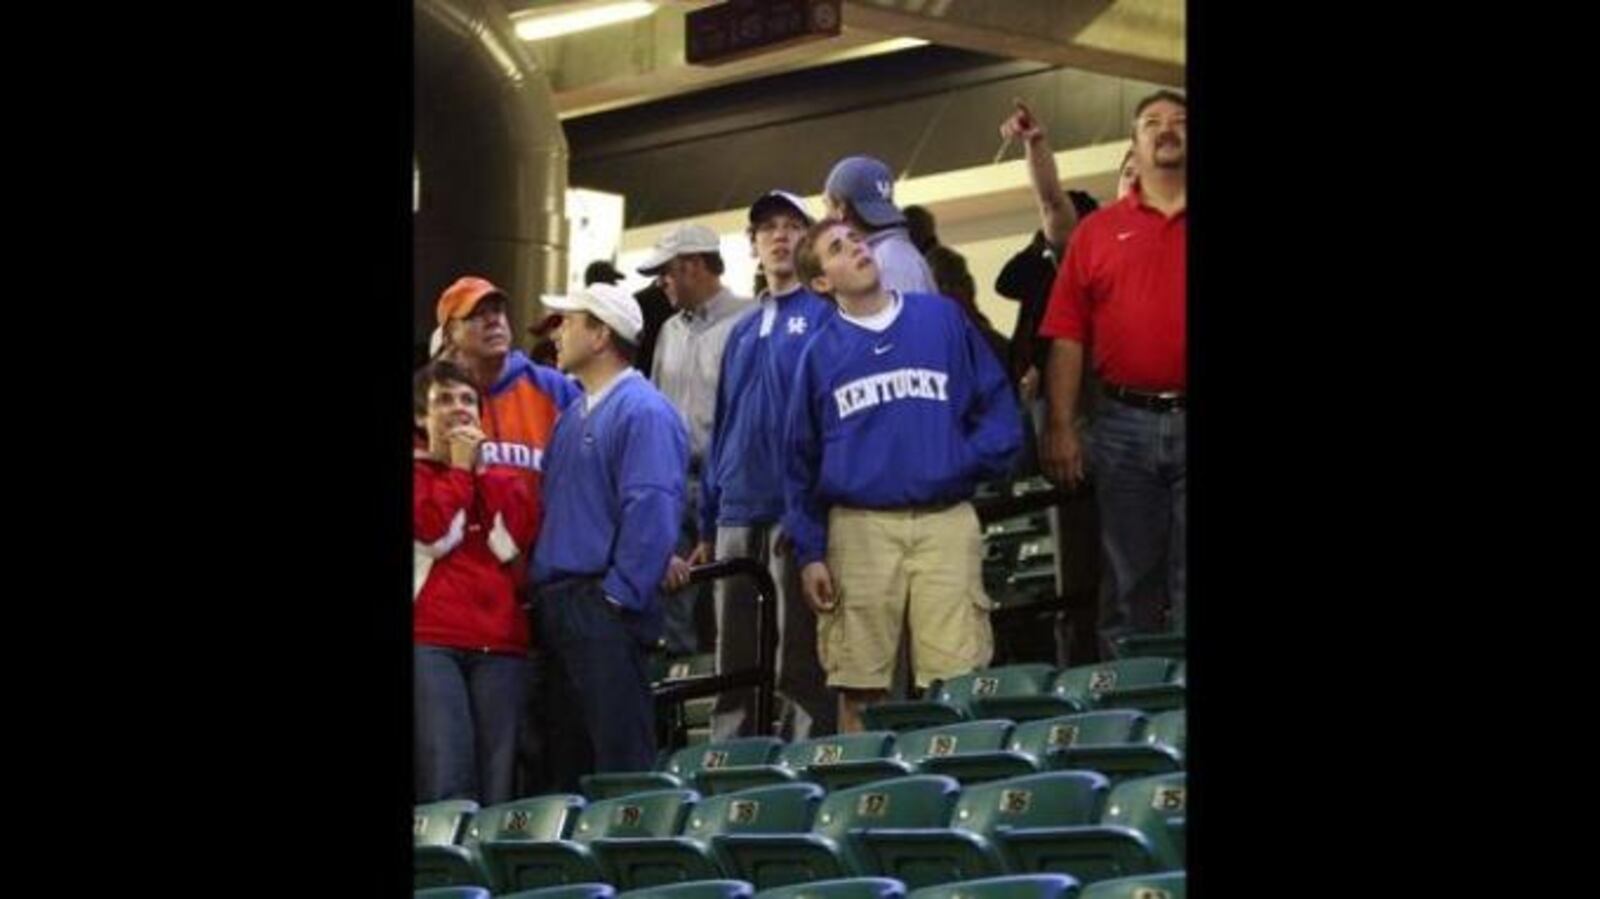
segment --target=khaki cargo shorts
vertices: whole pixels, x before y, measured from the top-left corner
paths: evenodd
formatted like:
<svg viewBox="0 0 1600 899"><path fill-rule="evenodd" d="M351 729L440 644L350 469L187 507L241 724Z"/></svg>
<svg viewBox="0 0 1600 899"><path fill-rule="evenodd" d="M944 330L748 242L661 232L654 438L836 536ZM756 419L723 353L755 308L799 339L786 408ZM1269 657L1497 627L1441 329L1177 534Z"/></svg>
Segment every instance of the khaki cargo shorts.
<svg viewBox="0 0 1600 899"><path fill-rule="evenodd" d="M934 680L967 673L988 665L994 648L990 617L991 603L983 590L981 566L983 552L980 523L971 504L964 502L936 510L868 510L837 507L830 510L826 559L839 599L834 611L818 614L818 652L829 686L862 689L889 688L902 635L909 625L912 666L917 686L925 688Z"/></svg>

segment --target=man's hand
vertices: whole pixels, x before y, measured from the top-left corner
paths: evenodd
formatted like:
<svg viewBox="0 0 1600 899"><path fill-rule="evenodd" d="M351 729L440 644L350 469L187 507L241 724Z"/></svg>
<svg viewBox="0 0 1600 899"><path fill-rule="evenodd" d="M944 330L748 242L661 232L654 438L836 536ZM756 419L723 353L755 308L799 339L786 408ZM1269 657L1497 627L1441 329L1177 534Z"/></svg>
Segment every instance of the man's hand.
<svg viewBox="0 0 1600 899"><path fill-rule="evenodd" d="M670 559L667 572L662 582L663 589L668 592L674 592L686 585L689 580L692 566L689 561L674 554Z"/></svg>
<svg viewBox="0 0 1600 899"><path fill-rule="evenodd" d="M1041 123L1036 119L1027 105L1020 99L1014 100L1015 112L1000 125L1000 135L1006 140L1020 140L1027 144L1032 144L1045 140L1046 132Z"/></svg>
<svg viewBox="0 0 1600 899"><path fill-rule="evenodd" d="M477 460L479 445L485 440L485 434L475 426L465 425L449 430L447 436L451 466L471 472Z"/></svg>
<svg viewBox="0 0 1600 899"><path fill-rule="evenodd" d="M801 571L803 594L814 612L821 613L831 612L837 605L837 597L831 575L825 563L820 560L808 564Z"/></svg>
<svg viewBox="0 0 1600 899"><path fill-rule="evenodd" d="M1040 382L1040 373L1037 367L1030 365L1019 381L1020 405L1029 406L1037 396Z"/></svg>
<svg viewBox="0 0 1600 899"><path fill-rule="evenodd" d="M714 560L715 552L714 543L707 541L700 541L694 548L687 559L687 564L692 567L709 563Z"/></svg>
<svg viewBox="0 0 1600 899"><path fill-rule="evenodd" d="M1070 422L1063 424L1052 420L1048 425L1042 440L1041 454L1044 473L1052 481L1070 488L1074 488L1084 481L1084 455L1080 437L1074 424Z"/></svg>

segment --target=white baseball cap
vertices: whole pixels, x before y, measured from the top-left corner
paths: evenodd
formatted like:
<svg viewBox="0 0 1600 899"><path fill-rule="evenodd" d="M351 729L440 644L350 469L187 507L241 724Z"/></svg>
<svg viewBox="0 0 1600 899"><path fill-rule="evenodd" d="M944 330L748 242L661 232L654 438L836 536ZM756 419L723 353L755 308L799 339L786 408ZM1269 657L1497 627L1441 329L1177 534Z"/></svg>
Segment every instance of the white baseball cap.
<svg viewBox="0 0 1600 899"><path fill-rule="evenodd" d="M679 255L703 253L718 253L721 249L721 242L716 232L705 226L692 223L685 223L670 230L655 244L650 255L637 269L643 275L653 275L666 266L669 261Z"/></svg>
<svg viewBox="0 0 1600 899"><path fill-rule="evenodd" d="M644 325L642 310L638 302L629 291L618 285L598 282L574 291L567 295L544 295L541 299L547 309L560 312L582 311L593 315L611 328L623 339L631 343L636 341Z"/></svg>

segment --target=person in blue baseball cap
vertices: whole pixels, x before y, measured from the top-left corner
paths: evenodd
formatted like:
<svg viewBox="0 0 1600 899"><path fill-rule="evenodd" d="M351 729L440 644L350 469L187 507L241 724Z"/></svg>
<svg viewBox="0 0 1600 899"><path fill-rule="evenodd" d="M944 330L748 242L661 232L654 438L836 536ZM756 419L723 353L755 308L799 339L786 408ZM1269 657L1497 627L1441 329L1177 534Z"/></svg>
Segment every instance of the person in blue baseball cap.
<svg viewBox="0 0 1600 899"><path fill-rule="evenodd" d="M904 293L937 293L936 281L924 257L911 240L907 229L905 216L893 201L894 175L886 164L875 158L864 156L850 156L836 163L827 177L823 193L829 217L846 223L856 230L871 248L884 288Z"/></svg>

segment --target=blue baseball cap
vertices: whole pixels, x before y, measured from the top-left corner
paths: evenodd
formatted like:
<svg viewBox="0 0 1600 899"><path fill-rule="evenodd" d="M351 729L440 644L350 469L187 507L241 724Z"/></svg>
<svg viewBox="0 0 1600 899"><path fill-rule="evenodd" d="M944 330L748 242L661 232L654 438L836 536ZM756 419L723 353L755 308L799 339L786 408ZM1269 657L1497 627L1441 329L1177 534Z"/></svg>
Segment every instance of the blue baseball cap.
<svg viewBox="0 0 1600 899"><path fill-rule="evenodd" d="M862 156L852 156L838 161L830 172L826 180L824 192L837 199L847 201L867 224L877 227L903 223L906 219L893 201L894 176L886 164L874 158Z"/></svg>
<svg viewBox="0 0 1600 899"><path fill-rule="evenodd" d="M814 219L804 199L793 193L779 189L773 189L764 194L751 205L748 212L749 223L753 226L758 225L763 219L777 210L788 210L799 216L808 226L814 223Z"/></svg>

